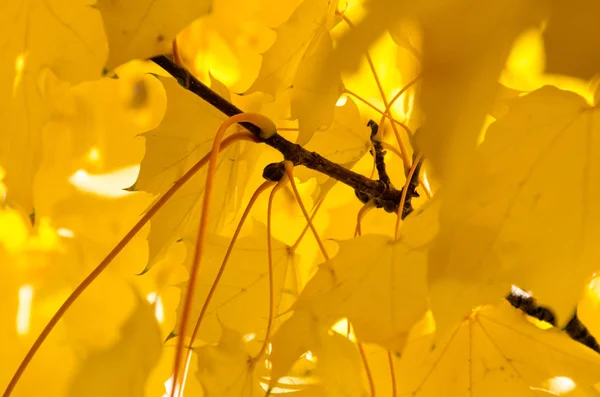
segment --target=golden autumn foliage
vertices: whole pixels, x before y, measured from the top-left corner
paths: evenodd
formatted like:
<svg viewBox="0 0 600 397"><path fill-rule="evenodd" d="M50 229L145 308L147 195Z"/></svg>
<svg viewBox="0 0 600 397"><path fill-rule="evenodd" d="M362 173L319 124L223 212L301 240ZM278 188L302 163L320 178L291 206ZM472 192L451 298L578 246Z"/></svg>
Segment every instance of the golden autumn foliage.
<svg viewBox="0 0 600 397"><path fill-rule="evenodd" d="M596 396L600 394L600 354L564 330L575 312L587 329L586 338L600 337L600 148L600 7L592 0L424 0L419 2L400 0L14 0L0 3L0 272L0 391L16 397L346 396ZM268 144L275 125L279 136L373 181L405 193L391 210L350 187L347 180L285 161L285 176L265 182L264 168L285 158ZM163 55L246 113L231 118L192 89L191 78L176 78L151 59ZM510 305L505 298L511 290L550 309L555 322L541 321ZM418 197L406 197L413 172L419 173ZM402 220L394 212L412 199L413 212ZM375 154L380 149L391 183L385 182ZM254 136L238 122L256 124L262 131Z"/></svg>

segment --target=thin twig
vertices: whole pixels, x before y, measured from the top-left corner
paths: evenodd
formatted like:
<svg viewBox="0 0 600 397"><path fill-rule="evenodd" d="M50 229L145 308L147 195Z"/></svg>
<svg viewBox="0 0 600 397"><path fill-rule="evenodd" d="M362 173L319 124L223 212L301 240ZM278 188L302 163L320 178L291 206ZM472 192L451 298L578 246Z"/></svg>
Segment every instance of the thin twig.
<svg viewBox="0 0 600 397"><path fill-rule="evenodd" d="M308 168L317 171L353 188L357 192L380 203L386 203L386 208L394 213L400 202L402 191L394 188L386 186L379 181L368 178L343 167L326 159L317 153L306 150L301 146L285 139L280 134L275 134L267 139L261 138L260 128L250 123L239 123L254 134L262 142L280 152L285 160L290 161L294 166L303 165ZM172 76L177 79L183 87L200 97L226 115L231 116L242 113L240 109L216 93L189 73L186 69L178 65L165 55L150 58L153 62L160 66ZM404 209L403 214L412 212L412 207Z"/></svg>

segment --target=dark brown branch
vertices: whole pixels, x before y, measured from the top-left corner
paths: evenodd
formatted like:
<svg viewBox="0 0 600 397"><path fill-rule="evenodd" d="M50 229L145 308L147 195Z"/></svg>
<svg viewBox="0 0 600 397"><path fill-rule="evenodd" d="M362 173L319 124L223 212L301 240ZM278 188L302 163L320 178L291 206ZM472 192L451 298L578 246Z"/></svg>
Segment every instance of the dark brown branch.
<svg viewBox="0 0 600 397"><path fill-rule="evenodd" d="M285 139L281 135L277 134L267 139L262 139L260 135L260 129L256 126L249 123L240 123L247 129L256 136L264 143L280 152L286 160L290 161L296 166L301 165L326 175L355 189L357 196L374 200L380 203L388 212L396 212L402 195L402 190L395 189L391 184L387 185L381 181L373 180L343 167L326 159L317 153L308 151L302 147ZM231 116L242 113L240 109L220 96L189 73L185 68L181 67L168 57L163 55L151 58L152 61L161 67L180 82L180 84L193 93L197 95L226 115ZM403 217L412 212L411 195L407 193L407 197L403 212Z"/></svg>
<svg viewBox="0 0 600 397"><path fill-rule="evenodd" d="M375 165L379 176L379 180L389 187L393 187L393 186L389 177L386 170L385 157L386 153L380 141L376 140L375 138L378 132L379 127L377 123L372 120L368 121L367 126L371 128L371 132L370 139L373 146L374 152L370 153L375 157Z"/></svg>
<svg viewBox="0 0 600 397"><path fill-rule="evenodd" d="M529 296L523 296L511 291L505 298L512 306L541 321L544 321L556 327L556 319L554 313L549 309L543 306L537 304L536 300ZM586 326L580 321L575 311L566 325L563 327L563 331L567 333L570 338L586 346L599 353L600 353L600 347L594 336L590 333Z"/></svg>

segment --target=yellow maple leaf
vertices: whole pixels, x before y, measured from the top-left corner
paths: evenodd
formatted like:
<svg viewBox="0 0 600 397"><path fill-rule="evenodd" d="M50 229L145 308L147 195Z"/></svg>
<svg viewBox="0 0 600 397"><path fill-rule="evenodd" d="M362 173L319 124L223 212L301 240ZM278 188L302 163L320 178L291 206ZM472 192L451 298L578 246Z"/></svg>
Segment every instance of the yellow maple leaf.
<svg viewBox="0 0 600 397"><path fill-rule="evenodd" d="M45 81L47 74L53 74L62 80L74 83L100 76L106 55L106 45L98 11L90 7L88 0L66 1L55 1L50 5L45 0L4 2L0 7L0 26L4 28L0 42L1 53L0 58L0 114L4 126L0 134L0 162L6 173L5 182L8 188L8 200L30 214L34 208L31 188L33 180L40 163L42 146L41 131L48 117L48 108L44 98L47 91Z"/></svg>
<svg viewBox="0 0 600 397"><path fill-rule="evenodd" d="M212 5L212 0L187 0L174 5L170 2L165 0L140 0L132 1L98 0L97 8L102 14L104 24L109 43L109 55L106 67L112 69L132 59L143 59L169 52L173 41L178 33L195 19L209 12Z"/></svg>
<svg viewBox="0 0 600 397"><path fill-rule="evenodd" d="M304 0L285 23L276 29L277 39L273 45L264 55L259 75L247 92L251 93L257 91L268 93L275 96L278 92L286 88L291 84L299 63L302 59L307 48L315 38L330 28L332 23L337 1L325 2L318 0Z"/></svg>
<svg viewBox="0 0 600 397"><path fill-rule="evenodd" d="M211 150L213 137L221 124L226 118L209 104L183 88L174 79L160 78L164 85L167 93L167 111L159 127L142 135L146 138L146 152L141 164L140 172L134 188L157 194L163 193L194 164ZM149 267L164 255L165 251L173 242L187 234L187 230L197 230L202 195L206 179L206 170L198 173L175 194L158 214L152 219L151 228L148 238L150 247ZM230 211L238 209L249 174L252 172L260 148L246 141L233 144L221 153L218 160L211 210L209 217L210 230L214 231L219 230L230 216Z"/></svg>
<svg viewBox="0 0 600 397"><path fill-rule="evenodd" d="M432 352L433 340L432 336L418 337L409 342L396 369L398 378L398 395L416 397L447 395L458 396L483 395L506 396L559 395L565 394L587 396L590 389L600 378L600 357L591 350L571 340L562 332L553 328L544 330L537 327L527 320L527 316L504 302L496 307L486 306L473 313L436 343Z"/></svg>
<svg viewBox="0 0 600 397"><path fill-rule="evenodd" d="M298 144L304 145L311 139L314 133L331 124L334 117L334 106L344 88L342 83L339 69L333 64L325 65L325 70L323 62L333 50L333 43L329 31L323 30L311 42L299 66L293 81L293 87L291 101L291 116L298 119L299 127Z"/></svg>
<svg viewBox="0 0 600 397"><path fill-rule="evenodd" d="M526 28L540 21L539 5L535 2L525 4L515 0L499 4L489 1L462 0L457 2L433 1L420 4L417 12L423 29L422 88L419 101L427 121L416 137L418 148L431 162L435 172L448 183L452 183L452 179L470 166L469 160L476 147L485 116L491 106L498 87L497 82L514 40Z"/></svg>
<svg viewBox="0 0 600 397"><path fill-rule="evenodd" d="M216 346L205 346L195 350L198 357L198 368L197 377L202 385L205 397L254 397L263 396L265 392L260 385L260 379L256 372L256 367L264 363L263 361L255 362L248 352L246 345L240 333L223 325L220 340Z"/></svg>
<svg viewBox="0 0 600 397"><path fill-rule="evenodd" d="M299 309L289 320L283 324L272 340L273 350L268 360L272 363L270 388L281 387L284 375L291 375L296 372L291 367L301 358L309 354L316 363L303 371L303 376L299 378L304 382L303 389L315 395L332 396L366 396L366 391L364 387L363 370L356 345L346 338L336 333L330 332L325 324L312 314L309 310Z"/></svg>
<svg viewBox="0 0 600 397"><path fill-rule="evenodd" d="M263 341L269 314L269 290L266 228L256 222L250 235L237 241L227 263L227 267L206 311L197 338L205 342L211 343L217 341L222 324L239 332L253 340ZM189 318L196 320L198 316L220 267L230 242L229 238L209 234L203 255L203 260ZM275 316L285 313L293 300L294 292L288 282L288 278L294 275L294 267L299 260L289 249L287 245L273 239L272 243L274 300ZM180 322L182 306L178 308L178 317ZM188 255L187 267L191 259L192 255Z"/></svg>
<svg viewBox="0 0 600 397"><path fill-rule="evenodd" d="M297 326L284 328L285 322L278 334L284 339L310 338L309 334L295 333L294 329L301 327L311 329L306 323L315 321L326 327L330 326L341 318L348 318L355 328L358 339L368 342L374 342L398 352L402 351L409 329L425 314L427 302L425 253L401 240L397 241L381 235L367 235L341 242L337 256L321 265L316 275L310 280L294 305L294 313L288 321Z"/></svg>
<svg viewBox="0 0 600 397"><path fill-rule="evenodd" d="M154 366L158 363L161 354L162 344L160 331L154 315L154 307L144 302L138 297L138 306L122 328L121 339L112 346L102 350L90 352L81 364L78 371L74 377L68 395L73 397L86 396L112 396L143 397L145 393L145 383Z"/></svg>
<svg viewBox="0 0 600 397"><path fill-rule="evenodd" d="M432 285L432 303L437 324L443 327L467 314L475 306L502 298L513 284L532 291L536 298L553 309L562 324L566 321L574 308L587 280L597 268L600 252L594 242L600 234L598 210L594 203L600 201L600 164L597 159L598 109L590 106L578 95L551 87L545 87L526 96L509 101L509 112L489 127L484 141L470 165L471 171L464 175L465 183L445 189L461 189L451 193L463 197L459 203L453 202L453 217L440 217L440 233L430 256L429 274Z"/></svg>

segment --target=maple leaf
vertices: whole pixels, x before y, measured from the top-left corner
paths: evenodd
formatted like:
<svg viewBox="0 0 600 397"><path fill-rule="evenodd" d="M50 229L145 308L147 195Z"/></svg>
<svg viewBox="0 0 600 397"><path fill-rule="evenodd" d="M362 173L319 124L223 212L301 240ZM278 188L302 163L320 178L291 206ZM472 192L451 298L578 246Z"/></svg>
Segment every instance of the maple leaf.
<svg viewBox="0 0 600 397"><path fill-rule="evenodd" d="M316 317L309 310L299 309L289 320L284 323L272 339L273 351L269 358L272 365L270 389L276 387L278 380L291 371L294 364L303 354L310 351L316 361L315 368L305 371L317 379L307 382L311 393L320 393L326 396L365 396L364 381L362 374L362 367L355 344L338 334L329 332L327 326Z"/></svg>
<svg viewBox="0 0 600 397"><path fill-rule="evenodd" d="M167 112L158 128L143 134L146 141L146 152L141 164L140 172L134 188L157 194L163 193L194 164L211 150L214 135L222 123L226 118L210 105L182 87L172 78L160 78L167 93ZM174 195L160 212L152 219L150 232L148 238L150 251L149 255L148 266L152 265L164 255L165 251L173 242L187 234L188 230L197 230L202 195L206 179L206 170L199 172ZM219 229L230 215L230 211L234 211L238 208L248 176L252 171L260 148L244 142L233 144L221 153L218 160L209 224L210 230L215 231Z"/></svg>
<svg viewBox="0 0 600 397"><path fill-rule="evenodd" d="M561 395L572 391L578 395L590 395L586 393L600 378L600 359L595 352L571 340L562 332L553 328L543 330L533 325L524 314L511 307L506 301L495 307L489 306L481 308L468 317L436 343L432 352L433 340L432 336L418 337L408 343L396 371L398 375L398 395L416 397L447 395L460 396L474 395L525 396L554 394Z"/></svg>
<svg viewBox="0 0 600 397"><path fill-rule="evenodd" d="M277 39L271 48L264 55L259 75L247 92L247 94L258 91L268 93L275 96L277 92L289 86L295 73L299 63L312 40L328 29L332 21L336 6L319 0L308 0L301 3L286 22L276 29Z"/></svg>
<svg viewBox="0 0 600 397"><path fill-rule="evenodd" d="M141 133L155 127L163 117L166 105L165 93L162 84L149 72L156 72L159 68L147 62L131 62L115 70L116 77L104 77L98 80L86 82L73 86L61 87L48 94L48 99L53 105L50 118L43 131L44 145L43 161L35 182L34 191L36 198L36 215L41 216L52 213L54 204L72 193L72 186L68 186L67 179L85 180L85 175L118 173L139 163L143 156L144 141L136 137ZM129 186L125 183L114 190L116 195L124 195L117 190Z"/></svg>
<svg viewBox="0 0 600 397"><path fill-rule="evenodd" d="M121 64L133 59L143 59L169 52L173 41L178 33L195 19L209 12L212 6L212 0L192 0L180 1L175 5L166 0L138 0L134 1L118 0L98 0L97 7L102 15L110 50L106 68L112 69Z"/></svg>
<svg viewBox="0 0 600 397"><path fill-rule="evenodd" d="M426 270L424 253L402 241L397 241L381 235L367 235L341 242L337 256L321 265L317 273L308 283L293 307L294 313L273 337L273 349L289 349L288 359L283 361L290 365L302 353L310 348L308 341L315 338L314 333L321 327L327 328L341 318L347 318L355 327L357 338L364 341L377 343L394 351L401 351L411 327L424 315L426 308ZM305 332L297 332L298 328ZM295 350L290 346L298 346Z"/></svg>
<svg viewBox="0 0 600 397"><path fill-rule="evenodd" d="M205 346L195 350L198 357L198 368L197 377L203 388L205 397L221 396L244 397L263 396L265 392L260 385L260 380L256 372L256 366L262 364L262 361L255 362L248 352L241 334L234 330L223 326L220 339L216 346Z"/></svg>
<svg viewBox="0 0 600 397"><path fill-rule="evenodd" d="M599 28L596 22L600 14L600 5L597 1L583 0L577 0L573 2L567 2L560 0L554 0L550 2L551 12L548 22L543 34L546 58L546 72L551 73L565 74L588 80L600 72L600 59L597 55L600 51L600 45L595 39L600 33Z"/></svg>
<svg viewBox="0 0 600 397"><path fill-rule="evenodd" d="M277 29L277 39L273 45L263 56L263 61L257 79L247 91L248 94L259 91L275 95L292 84L291 114L293 118L298 118L300 131L297 140L298 144L303 145L307 143L315 132L323 126L327 126L332 122L335 102L343 90L339 68L335 64L323 65L323 61L332 51L333 44L329 31L334 24L337 1L327 2L316 0L306 0L298 6L287 22Z"/></svg>
<svg viewBox="0 0 600 397"><path fill-rule="evenodd" d="M66 198L52 206L52 211L47 213L57 227L72 234L72 238L65 238L61 243L64 252L54 265L45 270L43 274L50 286L57 285L71 289L102 259L118 239L127 232L151 199L142 193L130 193L123 197L109 199L84 192L74 191ZM119 328L130 317L138 301L130 286L135 285L141 293L147 294L156 290L153 275L142 278L136 275L145 266L147 245L142 236L132 241L120 256L116 258L113 266L106 270L73 305L65 315L64 320L69 340L74 344L88 348L106 348L116 341L120 333Z"/></svg>
<svg viewBox="0 0 600 397"><path fill-rule="evenodd" d="M431 162L435 171L447 183L452 183L453 178L470 166L470 158L476 147L486 113L490 109L498 87L497 82L514 40L525 29L541 20L538 3L534 2L525 5L518 1L508 1L501 4L490 1L463 0L458 2L435 1L422 4L421 9L417 11L423 31L422 83L420 97L420 105L428 120L415 138L418 148Z"/></svg>
<svg viewBox="0 0 600 397"><path fill-rule="evenodd" d="M138 306L123 327L121 339L111 347L103 350L91 352L82 363L72 382L68 396L114 396L141 397L145 395L145 384L151 370L157 363L161 354L162 344L160 331L154 315L154 307L145 303L138 297Z"/></svg>
<svg viewBox="0 0 600 397"><path fill-rule="evenodd" d="M576 304L586 280L597 270L600 252L594 242L600 234L598 209L593 203L600 201L600 164L598 160L598 109L590 106L576 94L548 86L522 97L508 101L509 112L488 128L485 140L471 163L471 171L465 175L465 184L446 188L461 189L462 201L453 206L455 218L440 218L440 233L430 254L429 274L432 285L432 303L437 325L452 323L478 305L500 299L513 284L532 291L538 300L553 309L561 323L567 320Z"/></svg>
<svg viewBox="0 0 600 397"><path fill-rule="evenodd" d="M227 267L206 311L197 338L208 343L217 341L222 324L246 335L254 334L254 339L262 341L269 316L269 289L266 229L263 225L255 223L251 234L237 241L227 263ZM214 235L208 235L198 282L192 303L190 318L197 319L230 243L230 238ZM272 239L274 301L275 317L289 309L293 296L288 281L289 273L300 259L291 253L287 245ZM189 266L192 255L189 255L185 266ZM182 306L178 308L180 322Z"/></svg>
<svg viewBox="0 0 600 397"><path fill-rule="evenodd" d="M344 88L341 79L339 70L333 64L325 65L330 67L324 69L323 61L333 50L333 45L331 37L328 31L322 31L312 40L303 58L298 67L298 71L294 77L291 101L291 116L298 119L299 125L299 132L297 143L304 146L321 127L330 125L334 117L334 106Z"/></svg>
<svg viewBox="0 0 600 397"><path fill-rule="evenodd" d="M4 2L0 7L0 25L6 29L0 40L2 51L0 58L0 112L3 128L0 138L0 163L6 172L5 182L8 188L8 197L11 203L31 214L34 206L31 188L34 177L41 161L42 141L41 137L42 129L49 116L45 95L48 90L48 75L55 74L60 80L76 83L100 76L106 53L106 47L99 12L90 7L88 0L46 2L41 0Z"/></svg>

